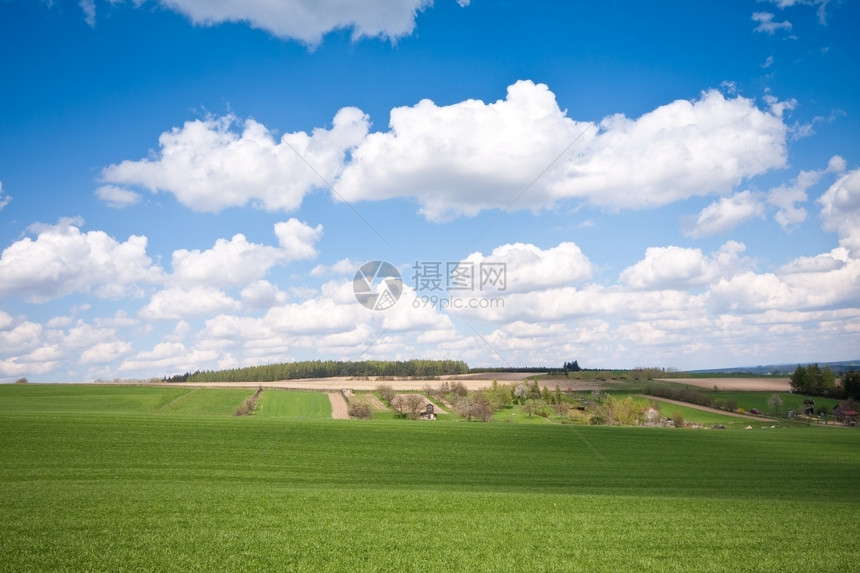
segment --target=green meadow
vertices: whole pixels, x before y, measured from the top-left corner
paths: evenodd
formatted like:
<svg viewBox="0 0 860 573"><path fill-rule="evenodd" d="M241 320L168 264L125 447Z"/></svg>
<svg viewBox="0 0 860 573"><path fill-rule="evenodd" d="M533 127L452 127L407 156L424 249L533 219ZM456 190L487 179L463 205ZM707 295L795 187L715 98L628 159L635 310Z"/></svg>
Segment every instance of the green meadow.
<svg viewBox="0 0 860 573"><path fill-rule="evenodd" d="M306 392L270 390L262 393L254 415L262 417L288 417L311 418L330 418L332 413L331 404L326 394L319 392Z"/></svg>
<svg viewBox="0 0 860 573"><path fill-rule="evenodd" d="M135 387L0 385L0 571L395 571L718 571L855 570L860 562L860 433L856 429L812 427L720 431L537 424L337 420L274 415L232 416L237 406L254 391ZM259 403L264 406L273 396L299 393L265 391ZM295 412L275 398L269 411Z"/></svg>

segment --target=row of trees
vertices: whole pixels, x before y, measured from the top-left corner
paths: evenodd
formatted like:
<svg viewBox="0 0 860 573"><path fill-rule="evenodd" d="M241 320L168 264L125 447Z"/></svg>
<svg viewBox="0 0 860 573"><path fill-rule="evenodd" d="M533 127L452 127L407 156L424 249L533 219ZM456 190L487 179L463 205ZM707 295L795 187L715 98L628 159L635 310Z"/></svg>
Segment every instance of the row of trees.
<svg viewBox="0 0 860 573"><path fill-rule="evenodd" d="M198 371L163 379L168 382L265 382L291 379L341 377L367 377L371 376L390 377L432 377L469 373L469 367L465 362L452 360L434 360L415 359L406 361L306 361L265 365L214 371Z"/></svg>
<svg viewBox="0 0 860 573"><path fill-rule="evenodd" d="M835 376L828 365L821 369L817 363L804 366L798 365L790 378L790 384L793 391L802 394L814 396L833 396L837 395L836 389Z"/></svg>
<svg viewBox="0 0 860 573"><path fill-rule="evenodd" d="M829 365L822 368L816 363L805 366L798 365L790 377L791 388L795 392L807 395L818 396L826 396L838 398L847 398L860 400L860 371L847 371L842 373L839 384L836 383L836 378Z"/></svg>

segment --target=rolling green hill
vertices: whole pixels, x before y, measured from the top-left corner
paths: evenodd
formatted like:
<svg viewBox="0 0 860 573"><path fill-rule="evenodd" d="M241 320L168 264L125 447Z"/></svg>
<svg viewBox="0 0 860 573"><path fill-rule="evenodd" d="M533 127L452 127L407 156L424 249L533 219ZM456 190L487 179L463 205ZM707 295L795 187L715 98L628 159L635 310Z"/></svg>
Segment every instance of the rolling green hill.
<svg viewBox="0 0 860 573"><path fill-rule="evenodd" d="M89 387L0 386L0 571L190 571L280 570L317 571L443 570L448 571L784 571L808 561L816 571L851 571L860 558L855 516L860 508L860 432L845 428L781 428L776 430L722 431L544 425L333 420L215 415L207 408L161 414L183 396L159 388L118 390L108 398Z"/></svg>

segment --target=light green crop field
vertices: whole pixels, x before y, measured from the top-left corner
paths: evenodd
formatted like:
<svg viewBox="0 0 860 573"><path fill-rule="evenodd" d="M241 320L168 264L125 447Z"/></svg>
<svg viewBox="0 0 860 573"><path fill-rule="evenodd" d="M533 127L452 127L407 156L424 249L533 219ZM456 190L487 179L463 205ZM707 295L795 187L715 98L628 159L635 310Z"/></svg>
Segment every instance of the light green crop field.
<svg viewBox="0 0 860 573"><path fill-rule="evenodd" d="M262 417L289 417L312 418L330 418L332 413L331 404L327 394L319 392L306 392L267 390L262 393L254 415Z"/></svg>
<svg viewBox="0 0 860 573"><path fill-rule="evenodd" d="M52 385L0 386L0 412L44 414L51 413L104 414L149 414L206 415L219 416L232 415L243 400L253 394L252 389L224 389L180 388L159 386L85 385L53 384Z"/></svg>
<svg viewBox="0 0 860 573"><path fill-rule="evenodd" d="M659 404L660 412L662 417L672 417L676 412L680 413L685 421L708 426L716 424L720 424L730 428L744 428L748 425L754 425L758 424L759 429L763 424L771 425L775 422L771 419L767 419L763 418L759 421L721 414L717 412L708 411L663 401L658 398L649 399L648 402Z"/></svg>
<svg viewBox="0 0 860 573"><path fill-rule="evenodd" d="M790 428L723 431L524 424L338 420L218 416L203 411L160 416L178 389L15 386L0 386L0 571L427 571L729 571L855 571L860 558L860 430L843 428Z"/></svg>

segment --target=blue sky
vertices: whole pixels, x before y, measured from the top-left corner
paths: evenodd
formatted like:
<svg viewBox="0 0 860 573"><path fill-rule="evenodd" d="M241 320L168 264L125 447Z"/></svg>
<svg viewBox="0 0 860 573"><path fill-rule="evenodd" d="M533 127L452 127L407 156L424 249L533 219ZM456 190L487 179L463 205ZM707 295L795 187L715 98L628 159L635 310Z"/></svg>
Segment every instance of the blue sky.
<svg viewBox="0 0 860 573"><path fill-rule="evenodd" d="M857 1L797 0L710 2L326 1L71 1L1 0L0 22L0 380L67 381L149 378L191 371L307 359L455 358L476 366L560 365L575 358L584 367L658 366L683 369L853 359L860 355L860 84ZM391 308L371 310L353 295L356 270L371 260L388 261L402 273L402 293ZM480 281L481 271L502 266L505 282ZM441 268L439 287L429 278Z"/></svg>

